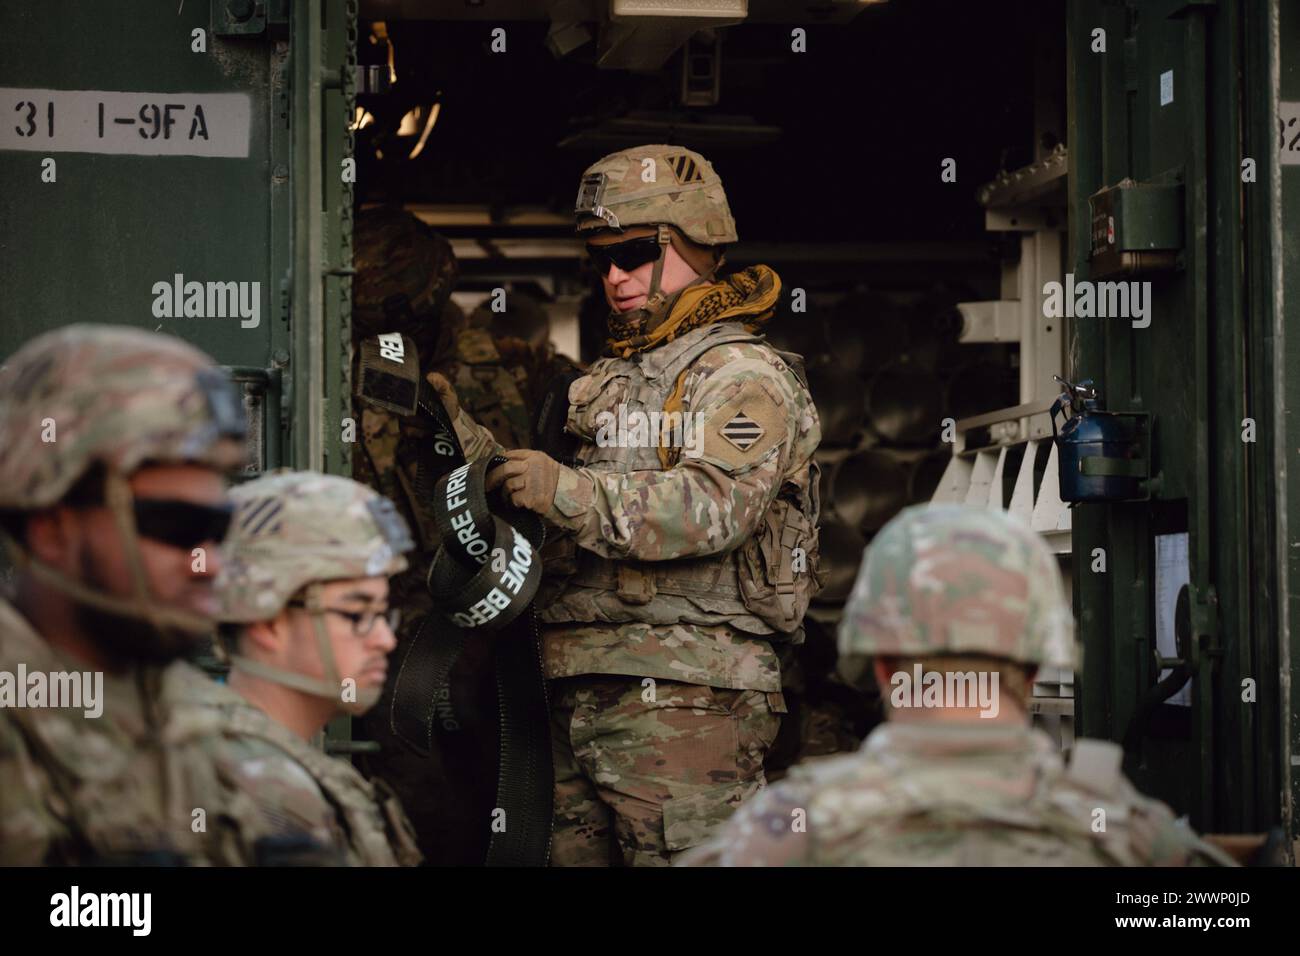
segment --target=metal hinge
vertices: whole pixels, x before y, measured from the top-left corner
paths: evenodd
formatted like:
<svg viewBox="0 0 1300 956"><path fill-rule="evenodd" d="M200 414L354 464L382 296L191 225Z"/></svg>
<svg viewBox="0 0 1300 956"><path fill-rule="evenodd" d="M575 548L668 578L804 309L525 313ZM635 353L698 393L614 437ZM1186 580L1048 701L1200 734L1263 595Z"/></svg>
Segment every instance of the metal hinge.
<svg viewBox="0 0 1300 956"><path fill-rule="evenodd" d="M270 32L278 36L284 35L283 28L287 28L289 16L288 0L211 0L211 26L214 36L255 36Z"/></svg>

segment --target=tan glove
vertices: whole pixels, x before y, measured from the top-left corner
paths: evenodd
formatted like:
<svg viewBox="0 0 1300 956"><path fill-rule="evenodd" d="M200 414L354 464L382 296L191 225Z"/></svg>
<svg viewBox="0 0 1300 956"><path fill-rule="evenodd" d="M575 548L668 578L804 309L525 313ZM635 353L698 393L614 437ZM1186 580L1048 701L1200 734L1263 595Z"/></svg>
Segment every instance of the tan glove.
<svg viewBox="0 0 1300 956"><path fill-rule="evenodd" d="M553 505L558 483L561 465L542 451L517 449L504 452L507 462L489 471L486 477L486 489L491 491L504 484L505 495L515 506L545 515Z"/></svg>
<svg viewBox="0 0 1300 956"><path fill-rule="evenodd" d="M460 403L454 387L444 376L436 372L431 372L425 377L441 400L447 412L449 419L454 422L460 412Z"/></svg>

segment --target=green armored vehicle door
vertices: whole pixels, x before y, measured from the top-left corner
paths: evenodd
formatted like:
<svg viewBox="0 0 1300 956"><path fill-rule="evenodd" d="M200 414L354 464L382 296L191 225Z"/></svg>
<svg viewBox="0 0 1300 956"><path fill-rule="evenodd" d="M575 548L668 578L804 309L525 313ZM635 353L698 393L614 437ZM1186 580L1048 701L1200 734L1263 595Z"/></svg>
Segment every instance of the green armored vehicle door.
<svg viewBox="0 0 1300 956"><path fill-rule="evenodd" d="M243 383L252 418L255 468L285 465L348 472L340 420L346 413L351 191L343 161L350 156L349 115L355 42L355 3L338 0L120 0L111 4L75 0L17 0L0 12L0 356L44 329L79 321L129 324L179 335L215 355Z"/></svg>
<svg viewBox="0 0 1300 956"><path fill-rule="evenodd" d="M1140 464L1142 493L1074 510L1074 593L1085 653L1079 713L1082 733L1123 742L1126 770L1141 788L1165 799L1201 830L1258 832L1292 822L1286 790L1289 773L1288 682L1293 679L1280 612L1287 586L1280 516L1288 515L1285 464L1281 302L1280 166L1289 161L1278 139L1278 3L1274 0L1161 0L1123 3L1081 0L1070 6L1071 282L1096 293L1072 321L1071 365L1075 377L1096 379L1108 410L1129 413L1149 426ZM1289 21L1296 7L1288 1L1281 6Z"/></svg>

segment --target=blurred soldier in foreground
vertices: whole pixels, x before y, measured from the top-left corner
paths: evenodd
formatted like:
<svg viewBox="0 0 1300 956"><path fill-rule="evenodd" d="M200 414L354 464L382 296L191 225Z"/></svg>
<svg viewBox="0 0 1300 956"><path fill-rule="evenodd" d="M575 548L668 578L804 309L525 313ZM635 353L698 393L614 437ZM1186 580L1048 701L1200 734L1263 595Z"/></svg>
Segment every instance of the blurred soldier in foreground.
<svg viewBox="0 0 1300 956"><path fill-rule="evenodd" d="M471 324L450 298L459 270L449 242L412 215L394 206L362 210L356 227L353 332L359 362L367 353L381 361L395 359L418 367L418 381L436 370L452 379L470 411L506 447L529 447L533 442L531 410L541 407L544 384L558 377L565 363L543 339L538 344L497 336L487 327L490 319L534 318L506 324L510 330L534 330L539 322L520 296L507 295L505 315L486 310ZM480 641L470 647L452 675L465 698L483 700L469 717L483 720L481 768L453 765L437 750L427 757L410 752L394 733L390 721L393 670L385 696L364 722L364 732L381 746L381 753L363 755L358 762L368 775L381 777L391 785L414 822L424 856L433 864L481 863L486 842L478 806L495 795L495 691ZM401 661L422 620L433 610L425 581L440 539L421 472L434 435L427 415L358 393L356 402L361 441L353 456L353 477L391 499L417 538L408 569L392 578L391 605L402 613L395 661Z"/></svg>
<svg viewBox="0 0 1300 956"><path fill-rule="evenodd" d="M177 719L177 706L212 684L202 672L179 660L209 632L216 603L212 583L222 564L217 549L231 519L224 474L244 461L245 412L228 380L206 355L176 339L121 327L77 325L41 335L11 356L0 377L0 519L15 571L13 604L0 601L0 864L252 863L239 850L257 839L256 821L242 817L217 775L208 730ZM227 842L231 824L252 827Z"/></svg>
<svg viewBox="0 0 1300 956"><path fill-rule="evenodd" d="M703 156L679 147L654 145L607 155L584 174L576 205L577 228L600 272L609 309L607 354L569 388L567 430L581 441L572 468L539 451L505 451L508 462L489 473L488 488L502 487L515 505L538 512L570 545L569 563L543 555L551 580L537 600L551 701L556 780L552 862L557 865L667 865L675 854L696 844L764 785L763 761L785 709L773 640L799 640L801 621L816 580L818 497L814 451L821 435L817 416L801 376L758 335L779 300L781 282L771 269L759 265L718 279L724 245L738 238L720 179ZM488 430L476 424L445 379L435 381L469 460L503 451Z"/></svg>
<svg viewBox="0 0 1300 956"><path fill-rule="evenodd" d="M237 509L225 548L226 563L217 588L232 663L229 689L213 684L196 704L220 714L220 723L233 735L222 762L267 818L337 851L339 863L370 866L413 865L420 861L413 831L395 797L380 782L370 783L346 761L329 757L310 742L333 716L365 713L379 700L395 638L388 619L388 576L407 568L403 554L413 546L407 528L389 501L350 479L308 472L279 471L241 485L231 494Z"/></svg>
<svg viewBox="0 0 1300 956"><path fill-rule="evenodd" d="M1068 768L1045 733L1031 728L1026 706L1038 665L1074 666L1072 626L1055 558L1037 535L1004 512L953 506L918 506L903 511L880 532L869 547L840 626L841 654L872 657L881 692L890 699L889 720L870 734L859 752L802 766L737 813L717 837L682 861L688 865L780 865L1111 866L1227 864L1232 861L1175 821L1168 807L1137 792L1120 772L1122 749L1110 742L1078 740Z"/></svg>

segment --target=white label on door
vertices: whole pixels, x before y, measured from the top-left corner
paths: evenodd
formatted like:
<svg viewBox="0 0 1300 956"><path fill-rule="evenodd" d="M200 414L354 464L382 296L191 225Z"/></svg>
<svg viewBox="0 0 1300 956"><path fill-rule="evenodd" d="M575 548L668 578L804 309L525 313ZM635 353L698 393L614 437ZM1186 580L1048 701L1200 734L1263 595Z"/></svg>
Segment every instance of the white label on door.
<svg viewBox="0 0 1300 956"><path fill-rule="evenodd" d="M1155 622L1157 649L1162 656L1170 658L1178 657L1176 626L1176 611L1178 595L1182 587L1190 582L1189 537L1187 532L1155 535ZM1164 703L1187 706L1192 705L1191 684L1186 684ZM1173 670L1163 669L1160 678L1168 676Z"/></svg>
<svg viewBox="0 0 1300 956"><path fill-rule="evenodd" d="M1164 106L1172 103L1174 99L1173 78L1173 70L1163 72L1160 76L1160 106Z"/></svg>
<svg viewBox="0 0 1300 956"><path fill-rule="evenodd" d="M1280 108L1279 119L1279 136L1280 164L1285 165L1300 165L1300 101L1284 101L1279 104Z"/></svg>
<svg viewBox="0 0 1300 956"><path fill-rule="evenodd" d="M228 157L243 158L249 155L251 104L247 93L179 93L88 91L0 88L0 150L177 156Z"/></svg>

